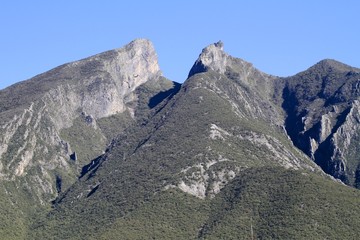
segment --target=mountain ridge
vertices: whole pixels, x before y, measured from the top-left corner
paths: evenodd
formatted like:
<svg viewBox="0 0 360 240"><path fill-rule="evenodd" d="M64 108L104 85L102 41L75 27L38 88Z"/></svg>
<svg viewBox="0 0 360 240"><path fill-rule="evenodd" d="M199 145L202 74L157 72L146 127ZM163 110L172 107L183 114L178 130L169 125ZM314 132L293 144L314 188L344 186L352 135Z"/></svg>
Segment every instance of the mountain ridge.
<svg viewBox="0 0 360 240"><path fill-rule="evenodd" d="M152 44L147 40L139 39L118 50L123 54L115 65L116 51L110 51L70 64L73 68L62 75L55 69L38 77L39 81L50 74L56 83L68 75L70 81L80 85L60 85L43 99L43 105L34 102L22 112L21 118L15 117L18 124L1 125L7 132L0 139L13 148L12 152L2 148L6 158L0 159L0 171L16 174L13 181L1 181L0 203L11 191L15 200L24 194L20 189L18 194L9 186L25 187L28 196L38 195L33 189L42 185L50 193L50 197L40 199L45 207L39 207L37 214L25 212L27 200L21 200L20 213L36 219L21 226L18 239L65 239L106 239L124 236L131 239L152 236L156 238L192 238L205 239L234 238L246 235L251 221L254 236L261 237L295 238L309 236L325 237L345 235L351 237L360 236L356 230L360 223L355 214L348 216L349 211L359 212L358 191L341 184L324 172L356 187L357 178L353 172L360 160L353 156L349 166L348 154L332 163L333 157L318 157L332 142L333 153L341 153L356 146L358 113L357 92L353 90L358 74L355 70L332 60L325 60L290 78L279 78L259 71L250 63L225 53L221 42L210 45L203 50L189 72L189 78L181 85L170 81L162 76ZM25 154L30 161L20 169L9 168L8 157ZM5 122L23 106L9 103L9 109L0 109L0 116ZM48 155L63 158L37 162L46 148L53 151ZM42 150L29 155L31 146L43 146ZM293 225L297 222L308 229L306 234ZM13 227L10 222L5 221L5 227L0 226L0 232ZM335 172L340 163L351 171ZM342 220L334 223L321 216L336 217ZM47 180L46 185L33 181L31 177ZM57 161L64 165L53 169L48 167ZM11 146L12 139L20 139L20 146ZM14 209L13 219L23 221ZM36 142L42 139L52 139L41 145ZM342 176L356 178L348 182ZM181 222L170 215L181 216ZM347 230L336 233L336 227ZM45 122L32 116L47 118ZM24 143L30 150L21 150ZM24 102L34 96L18 100ZM307 197L297 197L296 192ZM308 224L305 218L310 218L312 222ZM44 172L37 172L36 167L40 168ZM16 111L10 107L20 106ZM229 219L238 219L234 224ZM71 103L65 98L72 98Z"/></svg>
<svg viewBox="0 0 360 240"><path fill-rule="evenodd" d="M348 149L350 142L356 143L356 137L358 133L357 126L357 103L359 96L358 83L360 75L359 69L351 67L333 60L323 60L305 71L291 77L283 78L282 83L282 93L283 101L282 106L287 114L287 129L288 133L295 145L303 151L327 172L335 177L340 179L348 184L353 185L356 180L355 173L359 160L353 156L349 158L352 150Z"/></svg>
<svg viewBox="0 0 360 240"><path fill-rule="evenodd" d="M115 51L110 51L60 66L33 78L0 91L0 153L0 178L1 186L4 190L1 197L6 199L15 216L21 216L25 219L48 207L50 202L74 183L83 166L104 152L111 139L128 127L138 121L148 114L154 106L148 106L148 101L157 95L157 99L153 104L158 104L167 97L177 91L177 84L163 77L159 68L156 53L150 40L135 40L128 45ZM166 93L158 96L161 91ZM33 207L27 208L28 203ZM7 214L2 217L7 218Z"/></svg>
<svg viewBox="0 0 360 240"><path fill-rule="evenodd" d="M324 68L324 70L328 71L332 69L335 69L336 71L349 72L351 71L360 72L360 69L346 64L341 62L334 59L331 59L327 58L329 59L324 59L315 64L311 67L309 68L316 68L319 66L323 68Z"/></svg>

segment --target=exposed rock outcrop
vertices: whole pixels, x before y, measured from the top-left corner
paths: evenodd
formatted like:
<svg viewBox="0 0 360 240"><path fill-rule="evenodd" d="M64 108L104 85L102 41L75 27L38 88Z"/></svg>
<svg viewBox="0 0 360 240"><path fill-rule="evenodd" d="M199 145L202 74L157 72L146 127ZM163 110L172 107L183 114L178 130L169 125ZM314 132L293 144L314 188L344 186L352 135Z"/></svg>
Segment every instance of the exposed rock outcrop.
<svg viewBox="0 0 360 240"><path fill-rule="evenodd" d="M292 77L283 79L284 86L283 91L283 101L282 105L287 114L286 121L286 129L294 144L302 150L318 164L326 172L350 185L354 185L357 180L356 173L360 163L360 159L355 153L359 150L357 146L360 144L358 139L359 131L359 93L360 70L332 60L327 59L318 63L307 70Z"/></svg>
<svg viewBox="0 0 360 240"><path fill-rule="evenodd" d="M218 42L210 45L203 49L202 52L192 68L189 73L188 78L192 76L197 73L204 72L208 70L212 70L217 72L221 74L224 74L226 70L227 63L230 57L230 56L223 51L224 47L223 43L220 41Z"/></svg>
<svg viewBox="0 0 360 240"><path fill-rule="evenodd" d="M240 84L245 85L252 88L251 90L255 91L259 93L264 97L269 97L269 95L273 93L273 87L274 81L276 77L267 74L260 71L254 67L251 63L247 62L242 59L233 57L228 54L224 51L224 44L220 41L210 45L203 49L201 53L191 69L188 76L190 77L198 73L209 71L213 71L219 74L224 75L231 79L239 81Z"/></svg>
<svg viewBox="0 0 360 240"><path fill-rule="evenodd" d="M0 176L2 181L26 178L28 183L25 188L34 193L41 202L47 201L57 196L55 175L62 178L62 189L68 187L76 178L78 171L85 163L85 159L78 161L71 161L70 156L76 149L63 138L62 130L70 128L75 124L76 118L88 123L88 132L93 132L93 139L88 140L97 144L99 149L105 149L107 141L95 121L117 114L128 112L134 119L137 97L136 89L148 81L157 81L161 76L156 53L151 42L144 39L138 39L121 48L103 53L75 62L69 63L37 76L29 80L0 91L0 99L2 103L0 109ZM85 112L88 119L81 117ZM96 154L102 154L101 150Z"/></svg>

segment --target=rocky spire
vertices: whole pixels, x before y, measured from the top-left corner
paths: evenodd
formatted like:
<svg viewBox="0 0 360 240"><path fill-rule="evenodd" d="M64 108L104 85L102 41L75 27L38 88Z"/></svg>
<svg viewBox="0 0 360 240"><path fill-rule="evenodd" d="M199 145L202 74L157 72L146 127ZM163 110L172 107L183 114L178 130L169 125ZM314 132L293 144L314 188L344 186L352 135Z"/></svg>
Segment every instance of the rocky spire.
<svg viewBox="0 0 360 240"><path fill-rule="evenodd" d="M220 73L224 73L229 55L224 52L223 49L224 44L220 41L218 42L210 45L203 49L201 53L191 69L188 76L189 77L201 72L204 72L210 69L216 71Z"/></svg>

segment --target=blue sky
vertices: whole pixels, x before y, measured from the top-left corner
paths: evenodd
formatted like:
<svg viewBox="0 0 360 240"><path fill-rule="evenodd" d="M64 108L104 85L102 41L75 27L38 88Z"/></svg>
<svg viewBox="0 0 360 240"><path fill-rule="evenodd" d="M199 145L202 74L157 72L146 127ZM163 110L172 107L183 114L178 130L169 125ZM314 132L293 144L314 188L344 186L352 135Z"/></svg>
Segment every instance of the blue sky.
<svg viewBox="0 0 360 240"><path fill-rule="evenodd" d="M158 54L160 66L165 76L174 81L183 82L186 78L189 70L203 48L209 44L220 40L224 42L225 51L232 55L253 63L255 67L267 73L280 76L289 76L306 69L324 58L332 58L356 67L360 67L360 38L359 23L360 1L356 0L239 0L228 0L214 1L210 0L138 1L113 1L109 0L97 1L83 0L42 1L38 0L28 1L13 0L0 2L0 54L0 89L51 69L61 64L90 56L108 50L121 47L136 38L148 38L153 42Z"/></svg>

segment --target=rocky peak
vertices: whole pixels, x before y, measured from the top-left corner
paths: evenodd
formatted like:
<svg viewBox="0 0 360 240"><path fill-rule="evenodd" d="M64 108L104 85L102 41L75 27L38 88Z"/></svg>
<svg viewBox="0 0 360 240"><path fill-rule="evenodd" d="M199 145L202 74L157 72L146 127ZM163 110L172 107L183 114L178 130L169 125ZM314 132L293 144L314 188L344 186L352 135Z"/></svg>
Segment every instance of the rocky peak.
<svg viewBox="0 0 360 240"><path fill-rule="evenodd" d="M188 77L189 78L196 74L210 71L213 71L242 86L246 86L247 88L251 88L259 97L268 99L272 97L274 89L274 81L275 77L264 73L255 68L252 64L242 59L234 57L224 52L224 44L220 41L204 48L190 71ZM220 77L215 79L221 79Z"/></svg>
<svg viewBox="0 0 360 240"><path fill-rule="evenodd" d="M128 44L124 47L103 53L94 56L74 63L76 65L82 65L99 66L101 71L108 72L115 81L119 92L128 92L128 90L132 91L140 85L153 78L161 75L160 67L159 67L157 54L153 45L148 39L136 39ZM100 64L93 64L98 63Z"/></svg>
<svg viewBox="0 0 360 240"><path fill-rule="evenodd" d="M115 131L122 131L117 126L107 122L102 130L98 122L102 119L112 116L120 117L124 121L135 121L135 112L139 95L136 88L149 81L156 82L162 80L156 52L151 42L145 39L137 39L121 48L105 52L77 61L65 64L28 80L0 91L0 180L26 179L29 184L24 187L19 182L18 188L25 188L43 203L56 196L58 191L56 185L57 179L68 179L63 181L63 187L74 181L79 167L91 159L101 154L107 143L106 132ZM70 156L76 152L77 157L75 162ZM83 134L85 138L80 140L75 137Z"/></svg>
<svg viewBox="0 0 360 240"><path fill-rule="evenodd" d="M134 90L139 86L147 81L158 77L162 75L158 63L158 59L153 45L149 40L143 39L136 39L125 46L117 49L108 51L73 62L62 65L44 73L38 75L30 79L14 85L0 91L0 111L3 112L8 109L23 109L29 107L30 103L40 99L45 95L65 86L69 86L72 90L79 89L82 93L86 89L94 89L95 93L98 92L98 87L105 84L116 85L108 89L116 92L116 95L123 97ZM94 98L93 94L88 94L88 98ZM19 98L20 95L25 97ZM94 116L99 117L95 113Z"/></svg>
<svg viewBox="0 0 360 240"><path fill-rule="evenodd" d="M262 82L266 82L270 79L273 79L274 77L264 73L255 68L252 64L244 60L239 58L233 57L224 52L224 45L222 41L211 44L202 50L202 51L198 58L195 62L189 73L188 78L198 73L205 72L209 70L215 71L220 74L224 74L228 77L232 79L236 79L250 85L258 85L258 79Z"/></svg>
<svg viewBox="0 0 360 240"><path fill-rule="evenodd" d="M211 44L202 50L202 52L199 56L189 73L189 77L198 73L204 72L208 70L213 70L215 71L223 74L225 72L228 58L229 58L229 55L225 53L223 49L224 45L220 40L219 42Z"/></svg>
<svg viewBox="0 0 360 240"><path fill-rule="evenodd" d="M158 62L158 58L154 47L151 41L144 39L136 39L128 44L123 48L116 50L121 55L126 55L120 57L116 59L122 68L131 72L127 74L131 74L134 78L145 77L150 77L161 74L160 68ZM124 64L124 59L126 63L130 59L132 63L130 67Z"/></svg>

